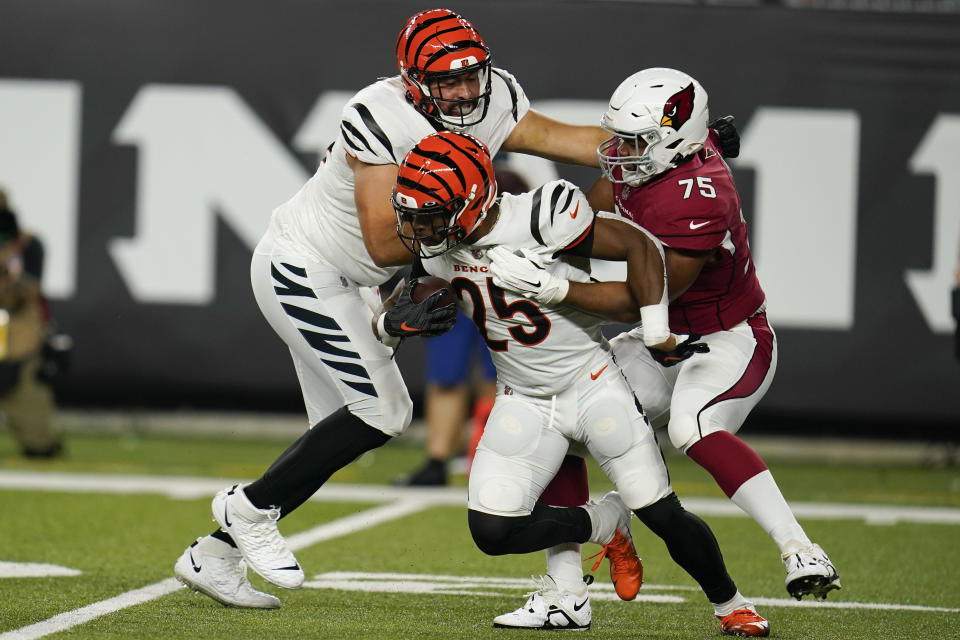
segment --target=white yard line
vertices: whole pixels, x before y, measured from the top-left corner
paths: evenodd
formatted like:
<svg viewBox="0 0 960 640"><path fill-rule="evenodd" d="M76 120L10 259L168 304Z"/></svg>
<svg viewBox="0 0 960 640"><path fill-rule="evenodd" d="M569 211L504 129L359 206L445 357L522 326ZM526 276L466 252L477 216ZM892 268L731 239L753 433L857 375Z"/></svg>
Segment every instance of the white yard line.
<svg viewBox="0 0 960 640"><path fill-rule="evenodd" d="M178 590L182 585L173 577L66 613L62 613L40 622L0 634L0 640L32 640L63 631L102 616L156 599ZM376 507L332 521L287 537L288 544L292 550L298 550L326 540L353 533L424 510L435 505L427 499L407 499ZM223 488L219 482L216 487Z"/></svg>
<svg viewBox="0 0 960 640"><path fill-rule="evenodd" d="M441 594L503 596L505 591L530 587L531 581L511 578L394 573L348 572L328 572L315 576L303 585L308 588L380 593ZM960 609L953 608L890 603L853 602L840 600L824 601L807 600L801 601L785 598L750 598L754 603L761 606L778 607L887 610L958 613ZM664 591L699 591L698 587L688 586L652 584L645 583L635 602L677 603L686 601L685 597L658 593ZM619 601L612 584L608 583L596 583L590 587L591 600ZM699 602L700 596L693 595Z"/></svg>
<svg viewBox="0 0 960 640"><path fill-rule="evenodd" d="M70 611L59 614L40 622L0 634L0 640L32 640L69 629L104 615L153 600L173 592L182 586L174 577L166 580Z"/></svg>
<svg viewBox="0 0 960 640"><path fill-rule="evenodd" d="M0 471L0 489L96 493L139 494L148 493L183 499L209 497L230 484L229 480L204 478L103 474L31 472L27 471ZM792 502L791 507L799 519L862 520L870 524L894 524L900 522L960 525L960 508L940 507L919 507L894 505ZM430 489L332 483L324 486L311 500L331 502L363 502L380 503L405 500L421 500L434 505L466 505L466 490L462 487L455 487ZM743 511L727 499L685 497L682 502L687 509L703 516L746 517Z"/></svg>

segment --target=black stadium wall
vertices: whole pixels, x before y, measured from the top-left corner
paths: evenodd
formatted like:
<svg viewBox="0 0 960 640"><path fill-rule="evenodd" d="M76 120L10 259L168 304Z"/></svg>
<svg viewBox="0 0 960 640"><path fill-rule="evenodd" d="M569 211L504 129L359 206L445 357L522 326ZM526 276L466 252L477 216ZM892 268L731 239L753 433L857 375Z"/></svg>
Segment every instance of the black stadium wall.
<svg viewBox="0 0 960 640"><path fill-rule="evenodd" d="M75 338L73 368L58 384L61 401L72 406L142 406L298 410L302 405L287 351L261 318L249 287L249 256L274 206L291 196L310 175L336 130L339 110L352 92L396 71L392 48L403 20L427 5L388 1L124 0L1 0L0 5L0 180L20 218L44 239L48 255L45 282L61 327ZM954 324L949 305L960 241L960 14L859 12L792 9L781 5L731 6L639 2L555 1L452 3L483 33L498 65L516 75L536 108L562 119L597 123L607 98L624 77L646 66L669 66L687 71L706 86L713 115L734 114L743 136L743 154L733 165L752 232L751 241L781 347L778 374L757 415L773 424L879 433L886 429L953 439L960 420L960 364L953 357ZM587 188L596 172L510 157L532 180L561 175ZM423 390L422 345L410 340L397 354L414 398Z"/></svg>

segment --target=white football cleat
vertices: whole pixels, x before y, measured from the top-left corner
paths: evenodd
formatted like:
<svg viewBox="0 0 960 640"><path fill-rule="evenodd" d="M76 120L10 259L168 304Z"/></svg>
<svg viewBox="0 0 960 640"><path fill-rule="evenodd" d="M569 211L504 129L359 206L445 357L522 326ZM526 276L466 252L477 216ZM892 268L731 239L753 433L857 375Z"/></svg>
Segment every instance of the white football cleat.
<svg viewBox="0 0 960 640"><path fill-rule="evenodd" d="M277 523L281 513L277 508L259 509L250 502L239 485L218 492L212 502L213 516L223 530L231 536L250 568L271 583L284 588L295 589L301 586L306 576L278 530Z"/></svg>
<svg viewBox="0 0 960 640"><path fill-rule="evenodd" d="M177 579L188 588L206 595L225 606L243 608L275 609L281 607L281 601L274 596L254 589L246 576L246 566L239 550L225 542L209 536L198 539L187 548L175 563L174 570Z"/></svg>
<svg viewBox="0 0 960 640"><path fill-rule="evenodd" d="M785 586L790 595L798 600L807 595L812 595L817 599L825 599L829 591L841 588L838 574L832 562L819 545L811 544L791 552L783 554L782 558L787 572Z"/></svg>
<svg viewBox="0 0 960 640"><path fill-rule="evenodd" d="M547 575L534 579L537 589L529 594L524 606L512 612L500 615L494 619L494 627L499 628L566 630L586 630L590 628L592 614L587 589L583 587L582 594L577 594L567 591L561 591L552 577Z"/></svg>

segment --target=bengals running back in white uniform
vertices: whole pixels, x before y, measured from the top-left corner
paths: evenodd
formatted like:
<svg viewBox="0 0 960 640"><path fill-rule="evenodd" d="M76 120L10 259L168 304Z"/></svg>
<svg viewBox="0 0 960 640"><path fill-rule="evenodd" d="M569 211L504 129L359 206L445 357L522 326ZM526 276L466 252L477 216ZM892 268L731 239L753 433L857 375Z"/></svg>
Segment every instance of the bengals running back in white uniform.
<svg viewBox="0 0 960 640"><path fill-rule="evenodd" d="M664 318L666 284L659 244L640 228L616 216L595 217L579 188L559 180L520 196L503 196L498 205L492 202L496 191L491 160L482 143L469 135L441 131L421 141L402 161L393 198L398 218L398 232L419 257L413 273L427 273L449 279L486 340L498 370L498 394L474 459L468 486L469 526L477 546L487 554L523 553L565 543L591 541L604 544L615 589L622 599L635 599L643 572L633 547L625 504L635 512L666 523L661 534L673 558L697 580L716 610L751 608L727 573L716 540L704 521L683 509L669 485L666 468L651 429L612 357L599 329L602 318L571 306L609 314L621 303L607 304L626 288L631 294L620 302L644 310L652 332ZM536 500L561 465L571 443L579 443L592 454L623 496L608 494L599 504L580 507L549 507ZM588 628L590 619L586 588L577 576L566 601L548 601L537 591L525 610L540 617L542 628ZM585 268L589 257L627 260L628 283L589 283ZM398 322L390 308L376 322L380 336ZM413 294L415 280L400 294L397 307ZM610 295L592 299L587 292L603 288ZM550 577L556 591L561 578Z"/></svg>
<svg viewBox="0 0 960 640"><path fill-rule="evenodd" d="M450 281L460 296L465 313L472 318L485 339L498 372L498 395L471 469L469 508L502 515L527 514L560 465L570 441L584 443L619 489L629 508L643 508L671 492L659 450L616 364L610 359L610 346L601 333L602 318L565 304L544 305L496 286L487 253L497 247L525 249L559 259L544 266L551 277L589 283L588 256L576 251L592 231L595 215L578 188L563 180L550 182L536 190L517 196L505 194L500 198L497 221L480 240L458 246L441 255L422 260L415 267Z"/></svg>

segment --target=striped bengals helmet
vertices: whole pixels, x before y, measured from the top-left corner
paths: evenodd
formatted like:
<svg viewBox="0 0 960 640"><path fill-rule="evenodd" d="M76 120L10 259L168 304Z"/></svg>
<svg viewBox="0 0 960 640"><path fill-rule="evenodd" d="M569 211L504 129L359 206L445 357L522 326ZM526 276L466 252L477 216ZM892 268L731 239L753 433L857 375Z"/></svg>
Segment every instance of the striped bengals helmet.
<svg viewBox="0 0 960 640"><path fill-rule="evenodd" d="M480 140L466 133L443 131L424 137L404 158L400 165L396 184L392 193L392 203L397 215L397 232L406 247L412 252L426 258L442 254L461 244L482 222L497 195L497 189L492 162L488 149Z"/></svg>
<svg viewBox="0 0 960 640"><path fill-rule="evenodd" d="M472 24L458 14L446 9L434 9L417 13L408 20L398 36L396 53L400 75L409 99L422 114L446 128L461 128L479 123L486 116L491 88L491 54L483 40ZM444 99L436 82L449 78L473 73L477 74L479 90L476 97L461 99ZM432 84L439 95L434 95L429 88Z"/></svg>

